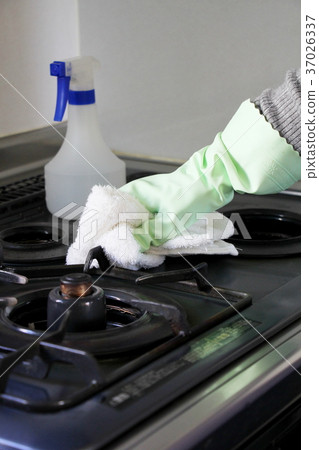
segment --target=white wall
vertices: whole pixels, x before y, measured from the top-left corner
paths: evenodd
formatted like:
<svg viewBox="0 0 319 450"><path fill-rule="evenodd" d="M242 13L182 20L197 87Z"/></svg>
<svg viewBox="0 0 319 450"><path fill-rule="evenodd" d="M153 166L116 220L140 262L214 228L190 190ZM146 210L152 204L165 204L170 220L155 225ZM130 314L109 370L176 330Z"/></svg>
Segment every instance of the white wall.
<svg viewBox="0 0 319 450"><path fill-rule="evenodd" d="M1 71L45 117L52 119L55 100L56 82L48 73L51 60L73 56L78 53L78 44L82 54L91 54L100 60L102 67L96 77L97 100L106 141L112 149L129 153L184 160L194 151L211 142L216 132L223 128L242 100L255 97L266 87L277 86L283 79L286 69L300 66L300 0L66 0L9 0L0 0ZM0 114L0 136L43 126L45 122L0 78L1 99ZM78 19L80 43L77 35Z"/></svg>
<svg viewBox="0 0 319 450"><path fill-rule="evenodd" d="M65 58L79 53L78 40L78 25L77 4L76 0L9 0L0 0L0 72L3 76L0 76L0 136L4 136L43 127L48 125L43 116L51 122L53 118L56 93L56 79L50 76L49 65L54 59Z"/></svg>
<svg viewBox="0 0 319 450"><path fill-rule="evenodd" d="M216 132L224 127L241 102L247 98L256 96L265 88L275 86L283 80L287 68L300 67L300 2L296 0L98 0L93 1L79 0L80 38L81 53L94 54L102 63L102 69L97 79L98 97L105 136L111 148L126 152L185 159L195 150L210 143Z"/></svg>

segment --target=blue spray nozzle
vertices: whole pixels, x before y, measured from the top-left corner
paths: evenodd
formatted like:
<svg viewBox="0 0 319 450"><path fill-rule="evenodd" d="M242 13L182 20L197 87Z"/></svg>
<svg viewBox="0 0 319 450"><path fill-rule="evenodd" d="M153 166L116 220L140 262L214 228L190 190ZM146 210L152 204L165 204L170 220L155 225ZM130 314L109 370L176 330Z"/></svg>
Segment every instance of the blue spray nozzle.
<svg viewBox="0 0 319 450"><path fill-rule="evenodd" d="M55 61L54 62L50 64L50 75L55 76L61 77L65 77L65 62Z"/></svg>
<svg viewBox="0 0 319 450"><path fill-rule="evenodd" d="M87 56L83 56L63 60L65 61L55 61L50 64L50 74L57 77L57 99L54 120L60 122L63 118L67 103L71 105L88 105L96 102L95 101L93 75L93 69L97 66L98 62L93 57Z"/></svg>
<svg viewBox="0 0 319 450"><path fill-rule="evenodd" d="M50 66L50 75L57 77L57 97L56 108L54 118L55 121L62 121L68 100L69 94L70 76L65 76L65 62L54 61Z"/></svg>

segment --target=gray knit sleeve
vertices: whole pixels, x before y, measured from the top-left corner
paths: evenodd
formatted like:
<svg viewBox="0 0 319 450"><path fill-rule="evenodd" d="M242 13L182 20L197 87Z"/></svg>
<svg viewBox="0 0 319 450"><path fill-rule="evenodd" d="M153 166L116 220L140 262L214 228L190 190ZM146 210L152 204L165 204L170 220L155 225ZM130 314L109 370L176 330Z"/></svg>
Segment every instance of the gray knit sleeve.
<svg viewBox="0 0 319 450"><path fill-rule="evenodd" d="M298 70L289 70L286 75L284 83L275 89L267 89L261 93L261 95L254 100L254 102L261 112L276 130L278 130L279 134L286 139L288 143L292 145L296 151L301 152L301 82L300 69Z"/></svg>

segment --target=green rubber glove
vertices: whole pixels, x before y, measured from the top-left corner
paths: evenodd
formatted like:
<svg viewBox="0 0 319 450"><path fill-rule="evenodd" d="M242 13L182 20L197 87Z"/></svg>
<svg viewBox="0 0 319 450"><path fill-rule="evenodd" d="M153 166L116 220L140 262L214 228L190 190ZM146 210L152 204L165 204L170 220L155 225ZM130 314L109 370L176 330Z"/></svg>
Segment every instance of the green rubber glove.
<svg viewBox="0 0 319 450"><path fill-rule="evenodd" d="M250 100L246 100L240 107L222 133L217 134L213 143L193 154L188 161L172 173L156 175L139 179L125 185L119 189L134 196L153 216L134 230L134 237L139 244L143 252L149 249L150 245L157 246L178 235L182 228L188 228L199 218L198 214L215 211L232 200L234 192L264 195L276 193L286 189L301 178L301 165L299 153L275 130Z"/></svg>

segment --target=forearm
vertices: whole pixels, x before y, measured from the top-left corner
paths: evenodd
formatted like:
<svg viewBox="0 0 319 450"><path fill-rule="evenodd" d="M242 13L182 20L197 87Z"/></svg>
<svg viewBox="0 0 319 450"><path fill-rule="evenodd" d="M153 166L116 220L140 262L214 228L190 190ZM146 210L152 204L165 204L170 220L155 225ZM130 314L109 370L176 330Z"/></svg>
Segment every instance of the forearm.
<svg viewBox="0 0 319 450"><path fill-rule="evenodd" d="M156 247L179 233L171 219L172 213L180 220L188 214L187 221L183 224L186 228L194 222L197 213L207 213L218 209L231 201L234 191L258 195L271 194L284 190L300 179L300 156L287 141L271 125L259 111L253 103L247 100L240 107L222 133L218 133L213 143L209 146L193 154L187 162L173 173L169 174L157 175L134 181L124 186L120 190L129 193L139 200L155 217L149 220L145 230L136 229L134 235L143 251L147 250L151 244ZM155 236L158 229L163 233L159 239Z"/></svg>
<svg viewBox="0 0 319 450"><path fill-rule="evenodd" d="M279 192L286 189L300 179L301 168L300 147L300 72L289 71L284 84L277 89L264 91L254 102L250 100L244 101L223 131L217 134L212 144L194 153L185 164L170 174L161 174L132 181L118 190L108 187L96 186L88 200L85 210L96 211L99 217L94 219L99 225L99 229L89 241L86 237L91 233L91 222L87 220L84 213L81 218L76 241L70 248L68 254L68 264L83 263L90 248L101 245L111 262L125 268L154 267L164 261L159 252L155 260L150 250L176 238L184 236L184 232L208 213L215 211L231 201L235 192L261 195ZM205 252L214 240L213 232L208 238L206 232ZM188 244L186 236L181 248ZM230 253L229 247L226 253Z"/></svg>

